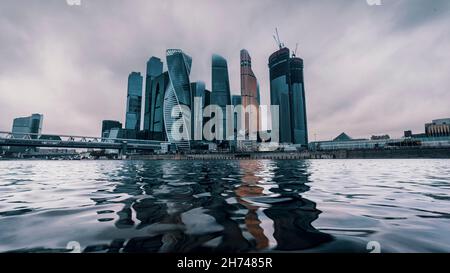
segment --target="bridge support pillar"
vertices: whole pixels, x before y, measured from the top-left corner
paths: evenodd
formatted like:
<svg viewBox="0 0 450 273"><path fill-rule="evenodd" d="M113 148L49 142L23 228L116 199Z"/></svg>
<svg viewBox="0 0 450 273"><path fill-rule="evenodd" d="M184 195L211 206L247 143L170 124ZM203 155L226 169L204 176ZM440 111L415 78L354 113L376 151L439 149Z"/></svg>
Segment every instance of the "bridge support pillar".
<svg viewBox="0 0 450 273"><path fill-rule="evenodd" d="M123 141L121 149L119 151L119 156L122 158L127 155L127 144L128 143L124 142Z"/></svg>

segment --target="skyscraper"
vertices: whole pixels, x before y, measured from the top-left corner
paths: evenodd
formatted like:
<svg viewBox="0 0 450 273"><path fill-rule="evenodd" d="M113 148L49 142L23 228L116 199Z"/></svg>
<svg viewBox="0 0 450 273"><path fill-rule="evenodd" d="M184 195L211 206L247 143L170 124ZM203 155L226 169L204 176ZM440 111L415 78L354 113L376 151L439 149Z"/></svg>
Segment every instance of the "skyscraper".
<svg viewBox="0 0 450 273"><path fill-rule="evenodd" d="M244 124L246 132L246 136L256 136L259 126L259 102L260 98L259 91L259 85L256 77L252 70L251 63L251 58L247 50L242 49L240 53L240 64L241 86L242 105L245 111L250 110L245 113L245 119Z"/></svg>
<svg viewBox="0 0 450 273"><path fill-rule="evenodd" d="M242 128L242 125L237 123L239 122L244 122L238 117L238 113L235 111L233 114L233 121L234 129L233 127L234 136L234 140L237 140L237 136L238 130ZM231 96L231 102L235 108L236 107L242 104L242 96L238 95L235 95Z"/></svg>
<svg viewBox="0 0 450 273"><path fill-rule="evenodd" d="M276 121L279 125L279 139L280 143L288 143L299 144L305 147L308 143L306 108L303 69L303 59L294 56L290 57L290 49L283 47L270 56L269 60L270 78L270 89L271 105L279 105L279 120L272 120L273 125Z"/></svg>
<svg viewBox="0 0 450 273"><path fill-rule="evenodd" d="M206 90L204 82L199 81L191 84L192 95L191 98L191 138L195 140L203 140L203 127L205 122L203 116L203 109L209 104L207 96L209 95L209 91ZM200 103L194 103L197 98Z"/></svg>
<svg viewBox="0 0 450 273"><path fill-rule="evenodd" d="M156 57L152 57L147 61L146 74L145 96L144 105L144 125L143 123L144 130L150 130L151 125L150 124L152 117L153 108L154 104L151 104L153 94L152 92L153 86L153 82L157 76L161 75L163 71L163 65L162 60Z"/></svg>
<svg viewBox="0 0 450 273"><path fill-rule="evenodd" d="M164 123L164 100L165 92L169 84L169 76L168 72L164 72L154 78L151 82L151 88L149 102L148 101L149 109L149 114L148 112L149 119L147 124L150 136L150 139L155 140L160 140L162 141L167 140Z"/></svg>
<svg viewBox="0 0 450 273"><path fill-rule="evenodd" d="M189 77L192 63L192 58L179 49L168 49L166 53L167 57L167 63L169 78L169 83L165 92L163 110L164 108L164 119L166 134L169 141L175 144L179 150L189 150L190 148L191 117L181 114L184 108L191 109L191 98L192 94L190 81ZM183 124L182 131L177 132L172 130L175 122ZM173 107L178 107L179 117L173 117L172 114Z"/></svg>
<svg viewBox="0 0 450 273"><path fill-rule="evenodd" d="M125 128L128 129L138 131L140 130L141 112L142 96L142 92L143 78L139 72L133 72L129 74L128 80L127 101Z"/></svg>
<svg viewBox="0 0 450 273"><path fill-rule="evenodd" d="M300 144L303 146L307 147L308 143L307 119L306 110L305 87L304 89L303 59L296 57L292 57L290 60L290 80L292 99L291 103L292 107L291 112L292 118L291 118L293 126L292 125L293 143L296 144Z"/></svg>
<svg viewBox="0 0 450 273"><path fill-rule="evenodd" d="M226 106L231 104L231 99L229 78L227 62L226 59L219 55L215 54L212 57L212 83L211 104L221 106L223 115L222 130L222 135L221 140L226 140Z"/></svg>
<svg viewBox="0 0 450 273"><path fill-rule="evenodd" d="M204 98L204 102L203 109L204 109L210 105L211 105L211 96L212 92L209 90L205 89ZM203 127L204 127L206 123L210 120L210 117L203 116ZM204 135L203 137L204 141L206 139Z"/></svg>

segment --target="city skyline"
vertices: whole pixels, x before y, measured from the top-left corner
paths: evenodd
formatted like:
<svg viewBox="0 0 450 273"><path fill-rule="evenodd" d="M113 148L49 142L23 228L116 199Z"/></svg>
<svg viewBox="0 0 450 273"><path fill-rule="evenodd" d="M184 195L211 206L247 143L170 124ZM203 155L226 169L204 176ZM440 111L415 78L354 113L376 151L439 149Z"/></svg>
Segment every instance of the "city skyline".
<svg viewBox="0 0 450 273"><path fill-rule="evenodd" d="M448 11L443 12L448 2L436 1L422 5L407 5L404 0L394 4L386 3L380 7L367 6L362 0L342 3L315 4L311 1L288 1L282 6L273 1L217 3L181 4L135 1L139 5L125 5L114 2L108 4L111 18L99 13L105 2L84 1L80 7L71 7L55 1L46 3L30 4L20 9L13 3L2 2L0 12L6 23L2 24L1 41L5 46L0 51L4 61L0 68L0 129L10 131L12 118L40 112L45 116L44 133L98 135L103 119L119 120L124 124L127 76L132 70L145 74L145 61L151 56L163 57L165 48L184 48L193 58L191 81L206 81L206 89L211 89L210 74L210 56L214 53L222 55L228 62L230 77L231 95L239 94L239 50L246 47L252 56L253 68L260 84L261 104L270 104L268 56L277 49L272 37L275 27L279 27L281 39L292 49L299 42L298 56L304 59L309 133L310 139L330 139L344 131L355 137L384 133L399 136L407 129L422 131L423 121L448 116L449 87L450 83L445 74L450 65L445 62L445 44L449 42L447 37ZM166 33L152 30L151 25L158 21L157 11L165 12ZM137 13L136 20L123 20L121 8ZM360 24L353 24L333 14L337 11L359 20ZM181 16L186 10L205 15L201 18L193 15ZM38 10L49 19L32 17L31 13ZM327 16L333 19L335 33L329 34L330 20L325 20ZM240 18L229 20L222 14L224 10ZM108 23L113 23L115 31L107 34ZM422 14L417 14L419 7L423 8ZM29 16L34 20L25 20L23 16ZM93 23L93 30L87 27L89 23ZM408 16L412 11L415 19ZM416 39L423 42L412 44Z"/></svg>

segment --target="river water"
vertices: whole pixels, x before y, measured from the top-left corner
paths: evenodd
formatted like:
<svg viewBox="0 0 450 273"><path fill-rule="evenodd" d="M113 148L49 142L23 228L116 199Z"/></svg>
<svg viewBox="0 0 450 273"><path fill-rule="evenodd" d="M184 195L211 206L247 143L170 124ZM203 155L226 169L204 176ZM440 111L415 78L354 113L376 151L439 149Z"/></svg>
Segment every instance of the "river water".
<svg viewBox="0 0 450 273"><path fill-rule="evenodd" d="M261 160L257 161L0 161L0 252L67 252L72 250L86 252L227 252L378 252L450 252L450 160L310 160L288 161Z"/></svg>

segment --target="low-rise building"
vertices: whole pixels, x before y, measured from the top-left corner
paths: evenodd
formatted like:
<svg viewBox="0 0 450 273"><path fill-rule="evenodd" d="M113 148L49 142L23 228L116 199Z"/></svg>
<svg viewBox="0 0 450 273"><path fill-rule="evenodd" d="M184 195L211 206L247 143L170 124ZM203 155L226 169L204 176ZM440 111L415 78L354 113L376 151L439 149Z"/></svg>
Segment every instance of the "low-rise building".
<svg viewBox="0 0 450 273"><path fill-rule="evenodd" d="M122 123L118 121L112 120L103 120L102 123L102 138L108 138L111 129L121 129L122 127Z"/></svg>
<svg viewBox="0 0 450 273"><path fill-rule="evenodd" d="M430 148L437 147L450 147L450 137L431 137L415 135L415 137L407 137L406 135L414 136L413 134L407 133L404 138L392 139L354 139L345 134L345 136L342 135L330 141L319 141L309 143L309 150L349 150L372 149L395 149L405 147L426 147Z"/></svg>
<svg viewBox="0 0 450 273"><path fill-rule="evenodd" d="M439 137L450 136L450 118L446 118L448 119L440 119L434 120L430 123L425 124L425 134L429 137Z"/></svg>

